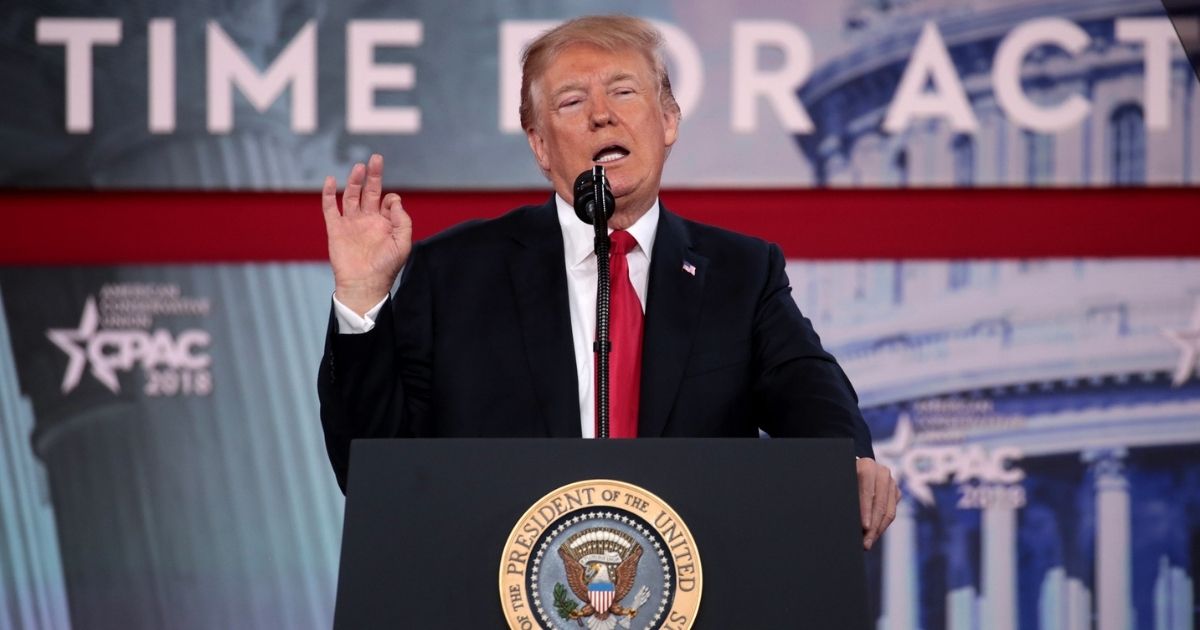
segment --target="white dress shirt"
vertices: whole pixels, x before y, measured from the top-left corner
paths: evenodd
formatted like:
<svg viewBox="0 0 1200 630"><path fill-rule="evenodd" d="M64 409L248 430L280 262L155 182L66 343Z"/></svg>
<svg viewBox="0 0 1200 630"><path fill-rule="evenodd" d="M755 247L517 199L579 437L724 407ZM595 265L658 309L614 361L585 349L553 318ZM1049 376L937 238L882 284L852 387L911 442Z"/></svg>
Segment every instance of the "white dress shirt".
<svg viewBox="0 0 1200 630"><path fill-rule="evenodd" d="M556 194L557 215L562 234L570 316L578 384L581 429L583 438L595 438L594 357L592 346L595 336L596 314L597 262L593 248L594 234L593 227L579 220L570 204ZM627 259L631 282L645 312L650 261L660 210L657 199L650 209L627 230L639 244L627 254ZM370 331L375 326L375 319L386 298L361 317L336 299L336 294L333 300L339 334L358 334Z"/></svg>

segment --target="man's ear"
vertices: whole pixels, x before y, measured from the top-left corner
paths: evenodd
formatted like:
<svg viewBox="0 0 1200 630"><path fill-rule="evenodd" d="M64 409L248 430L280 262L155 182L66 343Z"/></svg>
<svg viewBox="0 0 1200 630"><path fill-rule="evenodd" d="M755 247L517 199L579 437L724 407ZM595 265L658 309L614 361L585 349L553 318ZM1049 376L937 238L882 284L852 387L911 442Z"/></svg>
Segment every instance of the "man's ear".
<svg viewBox="0 0 1200 630"><path fill-rule="evenodd" d="M681 117L680 113L678 109L664 109L664 144L669 150L677 140L678 136L678 129Z"/></svg>
<svg viewBox="0 0 1200 630"><path fill-rule="evenodd" d="M549 173L549 169L550 161L544 138L538 132L535 126L531 125L526 131L527 139L536 161L541 169L544 173Z"/></svg>

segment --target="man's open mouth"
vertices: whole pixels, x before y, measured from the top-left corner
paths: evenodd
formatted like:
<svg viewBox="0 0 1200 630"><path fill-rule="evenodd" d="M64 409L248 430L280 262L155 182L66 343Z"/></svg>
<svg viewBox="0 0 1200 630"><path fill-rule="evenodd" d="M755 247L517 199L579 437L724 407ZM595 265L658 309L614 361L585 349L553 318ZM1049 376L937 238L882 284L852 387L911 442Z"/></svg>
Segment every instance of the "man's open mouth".
<svg viewBox="0 0 1200 630"><path fill-rule="evenodd" d="M593 157L593 162L597 164L604 164L613 162L629 155L630 151L619 145L609 145L595 153Z"/></svg>

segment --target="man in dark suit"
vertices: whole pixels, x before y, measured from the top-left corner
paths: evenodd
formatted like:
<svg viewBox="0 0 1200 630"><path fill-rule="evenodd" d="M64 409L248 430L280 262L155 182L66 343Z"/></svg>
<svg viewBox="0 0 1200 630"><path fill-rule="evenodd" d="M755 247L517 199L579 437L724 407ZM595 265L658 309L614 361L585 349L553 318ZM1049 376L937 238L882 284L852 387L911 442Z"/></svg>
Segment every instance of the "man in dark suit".
<svg viewBox="0 0 1200 630"><path fill-rule="evenodd" d="M520 208L498 219L462 225L412 247L410 219L396 194L382 195L382 156L352 168L339 213L334 178L325 180L323 203L336 291L318 387L329 458L344 489L350 440L361 437L594 436L591 340L595 330L595 255L590 246L590 229L572 215L574 177L598 163L606 167L618 209L609 223L619 250L613 257L614 309L629 307L629 333L614 328L614 419L625 412L627 436L757 436L759 428L777 437L846 436L855 439L865 546L869 548L894 517L898 490L888 470L873 461L869 434L850 383L791 299L781 251L765 242L681 219L660 206L657 195L663 166L678 133L679 115L662 58L660 35L640 19L612 16L575 19L539 37L526 51L523 67L521 117L534 157L557 193L545 205ZM394 297L388 294L401 268L405 272Z"/></svg>

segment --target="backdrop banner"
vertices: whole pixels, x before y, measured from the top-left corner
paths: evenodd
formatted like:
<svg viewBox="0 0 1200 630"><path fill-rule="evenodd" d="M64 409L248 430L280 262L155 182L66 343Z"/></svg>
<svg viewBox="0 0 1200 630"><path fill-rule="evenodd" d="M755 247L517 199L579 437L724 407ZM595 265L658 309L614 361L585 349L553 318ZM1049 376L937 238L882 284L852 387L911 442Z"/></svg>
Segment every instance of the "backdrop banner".
<svg viewBox="0 0 1200 630"><path fill-rule="evenodd" d="M1082 260L830 263L792 260L788 268L795 297L856 385L881 460L897 472L904 494L897 519L869 560L881 628L1080 628L1115 619L1124 627L1192 628L1195 620L1195 570L1200 564L1200 386L1196 365L1200 323L1200 260ZM9 269L0 271L0 411L3 517L0 522L7 628L59 628L97 628L326 627L330 624L340 536L341 498L325 457L313 386L332 283L324 264Z"/></svg>
<svg viewBox="0 0 1200 630"><path fill-rule="evenodd" d="M0 104L0 184L27 187L246 189L319 188L325 174L343 174L375 150L389 155L385 181L408 188L502 188L544 186L518 120L521 48L541 31L573 15L625 11L653 19L663 32L684 127L664 175L667 187L762 186L867 186L1188 184L1200 176L1197 78L1159 0L979 0L967 3L932 0L793 2L769 0L673 1L457 2L452 10L433 0L285 0L280 2L108 4L12 0L2 10L0 81L12 97Z"/></svg>
<svg viewBox="0 0 1200 630"><path fill-rule="evenodd" d="M793 296L854 382L881 461L894 470L904 495L894 524L867 560L879 628L910 630L1192 629L1200 618L1200 245L1143 259L1088 245L1099 230L1079 208L1097 211L1119 186L1169 186L1175 216L1200 176L1200 85L1159 2L1140 0L1016 0L859 2L555 2L454 3L425 1L91 4L13 0L0 10L0 76L9 97L0 102L0 216L9 220L79 204L156 246L91 266L0 266L0 629L328 628L332 621L343 503L325 456L314 387L334 282L324 261L279 263L254 251L319 223L316 190L327 173L343 180L351 165L377 151L387 155L386 183L435 216L437 201L484 203L548 189L515 119L521 45L546 27L580 13L626 11L653 19L663 31L684 123L664 177L676 194L736 200L739 194L771 194L771 211L756 214L732 201L724 213L785 244ZM800 205L804 187L874 188L891 224L924 215L929 232L908 226L914 249L868 250L872 260L838 260L837 245L818 251L796 246L836 233L846 242L880 238L844 201L830 223L795 221L831 209ZM946 212L981 215L971 200L989 199L986 222L1061 240L1068 256L1099 250L1116 258L1030 257L1015 248L957 257L952 230L938 230L913 194ZM277 221L247 239L231 209L245 190L267 190ZM1030 208L1001 209L1005 193L983 187L1062 188ZM70 262L72 252L105 248L66 227L61 246L37 261ZM1130 239L1153 228L1161 208L1128 207ZM170 257L171 243L210 245L207 258ZM1109 203L1103 216L1109 236L1126 214ZM106 190L104 205L87 205L93 190ZM121 206L125 197L147 200L135 212Z"/></svg>

